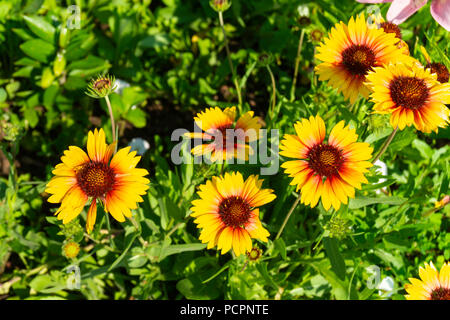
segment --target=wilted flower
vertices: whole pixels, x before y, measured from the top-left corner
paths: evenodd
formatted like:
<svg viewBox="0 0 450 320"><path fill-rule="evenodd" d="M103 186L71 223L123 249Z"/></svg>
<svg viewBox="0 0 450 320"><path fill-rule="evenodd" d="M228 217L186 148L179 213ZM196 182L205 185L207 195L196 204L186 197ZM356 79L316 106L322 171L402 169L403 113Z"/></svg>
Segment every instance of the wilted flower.
<svg viewBox="0 0 450 320"><path fill-rule="evenodd" d="M449 202L450 204L450 197L449 195L445 195L440 201L435 202L435 208L441 208L448 204Z"/></svg>

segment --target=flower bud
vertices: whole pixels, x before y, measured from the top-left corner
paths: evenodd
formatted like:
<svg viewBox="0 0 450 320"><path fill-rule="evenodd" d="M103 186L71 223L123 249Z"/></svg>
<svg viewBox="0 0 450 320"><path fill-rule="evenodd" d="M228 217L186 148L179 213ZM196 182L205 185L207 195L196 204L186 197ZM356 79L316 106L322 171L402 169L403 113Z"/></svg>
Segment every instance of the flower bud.
<svg viewBox="0 0 450 320"><path fill-rule="evenodd" d="M69 241L63 245L63 254L66 258L73 259L77 256L80 250L79 244L71 240Z"/></svg>
<svg viewBox="0 0 450 320"><path fill-rule="evenodd" d="M41 79L41 87L44 89L48 88L52 83L55 77L54 76L51 69L48 67L47 67L43 69L43 71Z"/></svg>
<svg viewBox="0 0 450 320"><path fill-rule="evenodd" d="M64 70L66 65L66 61L64 55L60 52L59 51L54 61L53 68L53 72L56 77L60 76Z"/></svg>
<svg viewBox="0 0 450 320"><path fill-rule="evenodd" d="M254 262L258 260L261 256L263 251L256 247L253 247L248 253L247 251L247 256L249 260Z"/></svg>
<svg viewBox="0 0 450 320"><path fill-rule="evenodd" d="M89 96L93 98L103 98L116 90L117 86L115 83L115 78L116 77L107 75L108 76L102 77L104 76L98 76L97 79L92 79L90 83L86 92L85 93Z"/></svg>
<svg viewBox="0 0 450 320"><path fill-rule="evenodd" d="M223 12L227 10L231 7L231 0L210 0L209 5L217 12Z"/></svg>

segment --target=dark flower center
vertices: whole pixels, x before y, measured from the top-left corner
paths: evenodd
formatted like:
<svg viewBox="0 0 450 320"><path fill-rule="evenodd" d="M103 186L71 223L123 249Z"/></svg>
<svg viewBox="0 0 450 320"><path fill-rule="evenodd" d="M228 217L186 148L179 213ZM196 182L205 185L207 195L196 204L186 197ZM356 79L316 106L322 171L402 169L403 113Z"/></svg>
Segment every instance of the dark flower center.
<svg viewBox="0 0 450 320"><path fill-rule="evenodd" d="M361 76L365 76L368 72L374 66L376 61L374 52L366 46L362 45L357 45L353 44L342 52L342 63L346 70L350 72L351 74Z"/></svg>
<svg viewBox="0 0 450 320"><path fill-rule="evenodd" d="M89 197L94 197L96 198L104 195L112 189L114 185L115 179L115 175L113 170L107 164L100 162L91 162L93 161L87 163L77 172L76 176L78 184L85 194Z"/></svg>
<svg viewBox="0 0 450 320"><path fill-rule="evenodd" d="M342 155L342 151L330 145L322 144L318 144L311 148L308 154L309 164L310 168L316 173L322 177L330 177L338 174L338 172L344 160Z"/></svg>
<svg viewBox="0 0 450 320"><path fill-rule="evenodd" d="M380 28L383 28L385 33L395 33L397 39L402 39L401 32L400 28L395 24L393 23L387 22L383 22L380 24Z"/></svg>
<svg viewBox="0 0 450 320"><path fill-rule="evenodd" d="M431 300L450 300L450 289L439 287L441 288L434 289L432 293L431 294Z"/></svg>
<svg viewBox="0 0 450 320"><path fill-rule="evenodd" d="M450 75L449 71L446 66L441 63L434 62L436 63L427 64L426 68L430 68L431 73L436 73L437 75L437 80L441 83L446 83L449 81Z"/></svg>
<svg viewBox="0 0 450 320"><path fill-rule="evenodd" d="M397 106L401 106L408 109L415 110L420 108L424 105L428 98L429 94L429 90L424 80L420 78L399 76L393 79L390 84L390 93L392 100Z"/></svg>
<svg viewBox="0 0 450 320"><path fill-rule="evenodd" d="M251 215L251 209L250 205L241 198L236 196L232 196L223 200L219 205L219 213L223 222L227 226L235 228L243 227L248 221Z"/></svg>
<svg viewBox="0 0 450 320"><path fill-rule="evenodd" d="M101 90L109 88L111 84L109 80L107 79L100 79L94 82L96 83L93 84L93 88L96 90L102 91Z"/></svg>
<svg viewBox="0 0 450 320"><path fill-rule="evenodd" d="M214 142L217 149L225 150L229 149L234 151L237 147L237 142L245 140L245 134L242 129L232 129L230 125L224 125L224 126L211 130L214 138Z"/></svg>
<svg viewBox="0 0 450 320"><path fill-rule="evenodd" d="M261 251L261 250L255 247L254 247L250 250L252 251L247 252L247 254L248 258L252 261L257 261L260 257L262 252Z"/></svg>

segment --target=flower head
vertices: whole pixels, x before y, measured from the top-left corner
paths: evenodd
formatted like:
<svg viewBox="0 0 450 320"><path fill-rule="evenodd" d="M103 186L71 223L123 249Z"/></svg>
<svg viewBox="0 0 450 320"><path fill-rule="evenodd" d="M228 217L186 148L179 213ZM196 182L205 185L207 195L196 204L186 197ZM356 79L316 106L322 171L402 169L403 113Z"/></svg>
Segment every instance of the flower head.
<svg viewBox="0 0 450 320"><path fill-rule="evenodd" d="M404 296L409 300L450 300L450 262L444 263L439 272L431 261L430 264L425 263L425 268L421 267L419 269L420 280L415 278L409 278L410 284L405 284L405 289L408 294Z"/></svg>
<svg viewBox="0 0 450 320"><path fill-rule="evenodd" d="M196 223L201 230L199 239L204 243L208 243L207 249L217 246L223 255L232 248L236 255L245 254L252 250L252 237L267 242L269 233L262 225L259 216L259 207L272 201L276 198L271 189L261 189L263 180L259 180L257 176L250 176L244 181L243 176L238 172L232 172L231 174L227 173L223 176L215 177L200 186L199 199L192 201L191 216L195 218L194 223Z"/></svg>
<svg viewBox="0 0 450 320"><path fill-rule="evenodd" d="M450 84L442 84L437 81L437 74L431 74L429 70L424 68L417 63L396 63L382 67L378 67L368 74L367 79L367 84L372 90L371 99L375 104L373 110L374 113L385 114L390 114L390 122L393 127L402 130L407 126L414 125L417 130L428 133L432 131L437 131L439 127L446 127L449 120L450 110L444 105L450 103Z"/></svg>
<svg viewBox="0 0 450 320"><path fill-rule="evenodd" d="M243 159L247 160L249 155L253 154L253 149L245 143L257 140L259 137L259 132L261 125L256 117L253 117L253 111L249 111L243 115L235 122L236 114L236 107L221 109L217 107L207 109L199 114L194 118L195 122L204 132L196 132L184 134L189 138L199 138L208 141L212 143L195 146L191 151L195 156L202 155L211 154L211 161L215 162L219 160L227 160L233 158Z"/></svg>
<svg viewBox="0 0 450 320"><path fill-rule="evenodd" d="M80 250L80 247L77 242L70 240L63 245L63 253L67 258L71 259L75 258L78 254Z"/></svg>
<svg viewBox="0 0 450 320"><path fill-rule="evenodd" d="M92 231L96 220L97 206L97 199L104 205L105 212L109 212L119 222L125 221L124 216L131 217L131 209L137 209L137 202L143 202L141 196L147 193L149 180L143 177L149 174L147 170L135 168L141 157L136 156L136 151L130 152L130 147L122 148L113 156L115 143L107 145L104 131L95 129L94 132L90 131L88 135L87 148L87 155L81 148L71 145L61 158L62 163L58 164L52 172L55 176L48 182L46 192L52 194L47 201L51 203L61 203L60 207L55 214L65 225L79 215L88 201L93 199L87 214L86 229L88 233Z"/></svg>
<svg viewBox="0 0 450 320"><path fill-rule="evenodd" d="M327 142L325 140L325 124L321 117L317 115L297 122L294 126L297 135L285 134L280 146L280 155L296 159L285 162L281 165L289 176L293 178L291 185L297 185L297 190L301 189L301 202L315 208L320 198L326 211L332 206L338 211L341 203L348 204L348 197L354 198L356 188L361 189L361 183L368 183L364 175L372 165L368 160L372 157L373 148L367 143L357 142L358 135L355 133L355 129L351 129L341 121L332 129Z"/></svg>
<svg viewBox="0 0 450 320"><path fill-rule="evenodd" d="M343 94L346 99L353 103L357 100L359 94L367 98L370 91L364 84L368 72L377 67L392 61L411 59L409 56L404 54L403 49L397 47L398 40L395 33L386 33L383 28L379 29L368 27L363 13L354 19L352 16L347 26L343 22L337 23L319 47L315 58L323 62L318 64L315 69L319 76L319 80L328 80L329 84Z"/></svg>
<svg viewBox="0 0 450 320"><path fill-rule="evenodd" d="M252 247L252 249L251 250L247 252L247 256L249 260L254 262L257 261L258 261L262 254L262 250L256 247Z"/></svg>
<svg viewBox="0 0 450 320"><path fill-rule="evenodd" d="M87 95L94 98L103 98L116 90L117 86L115 82L115 77L113 76L108 75L106 76L98 76L97 79L92 79L88 86L88 88L86 92Z"/></svg>
<svg viewBox="0 0 450 320"><path fill-rule="evenodd" d="M231 7L232 1L230 0L210 0L209 3L212 8L216 11L219 12L223 12L227 10Z"/></svg>

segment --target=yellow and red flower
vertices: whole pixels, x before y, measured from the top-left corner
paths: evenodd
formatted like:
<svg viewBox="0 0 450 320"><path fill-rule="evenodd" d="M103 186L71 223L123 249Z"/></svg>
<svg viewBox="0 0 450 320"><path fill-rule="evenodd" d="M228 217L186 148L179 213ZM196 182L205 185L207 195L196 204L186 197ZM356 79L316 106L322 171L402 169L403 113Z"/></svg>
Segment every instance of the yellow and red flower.
<svg viewBox="0 0 450 320"><path fill-rule="evenodd" d="M198 191L199 199L192 201L191 216L195 218L195 222L201 230L199 239L204 243L208 243L207 249L217 246L223 255L232 248L236 255L245 254L252 250L252 237L267 242L269 233L262 225L259 216L259 207L272 201L276 198L271 189L261 189L263 180L259 180L258 177L253 175L244 181L242 174L238 172L234 172L230 174L226 172L224 176L214 177L199 187L200 191Z"/></svg>
<svg viewBox="0 0 450 320"><path fill-rule="evenodd" d="M361 183L369 183L364 175L373 164L367 160L371 159L373 150L368 143L357 142L358 135L355 133L355 129L351 129L341 121L332 129L327 142L324 141L326 132L324 121L317 115L297 122L294 126L297 135L285 134L280 147L280 155L297 159L285 162L281 165L289 176L293 178L291 185L297 185L297 191L301 188L301 202L315 208L320 198L326 211L332 206L337 211L342 203L347 204L349 197L353 198L355 194L355 188L361 189Z"/></svg>
<svg viewBox="0 0 450 320"><path fill-rule="evenodd" d="M426 69L418 63L408 63L400 62L389 64L383 67L377 67L367 75L367 84L372 90L371 99L375 104L373 110L374 113L385 114L390 114L390 122L393 128L398 127L401 131L407 126L415 125L416 129L426 133L433 131L437 132L439 127L446 127L449 121L450 110L444 105L450 103L450 83L439 83L437 80L437 75Z"/></svg>
<svg viewBox="0 0 450 320"><path fill-rule="evenodd" d="M420 280L415 278L409 278L410 284L405 284L405 289L408 294L404 296L409 300L450 300L450 262L444 263L439 272L431 261L430 264L425 263L425 268L421 267L419 269Z"/></svg>
<svg viewBox="0 0 450 320"><path fill-rule="evenodd" d="M315 69L319 76L319 80L327 80L332 87L343 93L344 97L354 103L357 99L359 94L367 98L370 92L368 88L364 84L367 73L375 67L385 64L392 61L399 61L411 59L409 56L404 54L404 48L400 48L396 45L399 41L395 33L386 33L383 28L369 28L366 22L364 14L360 14L355 20L352 16L347 26L342 22L336 24L322 44L318 48L316 56L318 60L322 61Z"/></svg>
<svg viewBox="0 0 450 320"><path fill-rule="evenodd" d="M61 158L62 163L58 164L52 172L55 176L47 184L46 192L52 194L47 201L51 203L62 203L54 215L65 224L69 222L79 215L88 201L92 199L87 215L86 228L88 233L92 231L96 220L97 210L97 199L103 203L105 211L110 213L119 222L125 221L124 216L130 218L132 214L130 209L137 209L137 202L143 202L141 195L145 195L148 188L149 179L143 177L149 174L146 169L135 168L141 157L136 155L136 151L130 152L130 147L123 148L113 156L116 143L107 145L104 131L95 129L94 132L90 131L88 135L87 148L87 155L81 148L71 145Z"/></svg>
<svg viewBox="0 0 450 320"><path fill-rule="evenodd" d="M194 118L195 124L205 132L196 132L184 134L187 138L201 139L213 142L206 144L202 144L195 147L190 151L196 156L210 154L212 163L221 160L228 160L234 157L239 159L248 160L248 156L253 154L253 150L247 143L259 139L261 125L256 117L253 117L253 111L249 111L243 115L235 122L236 114L236 107L227 108L223 110L217 107L214 108L209 108L199 114Z"/></svg>

